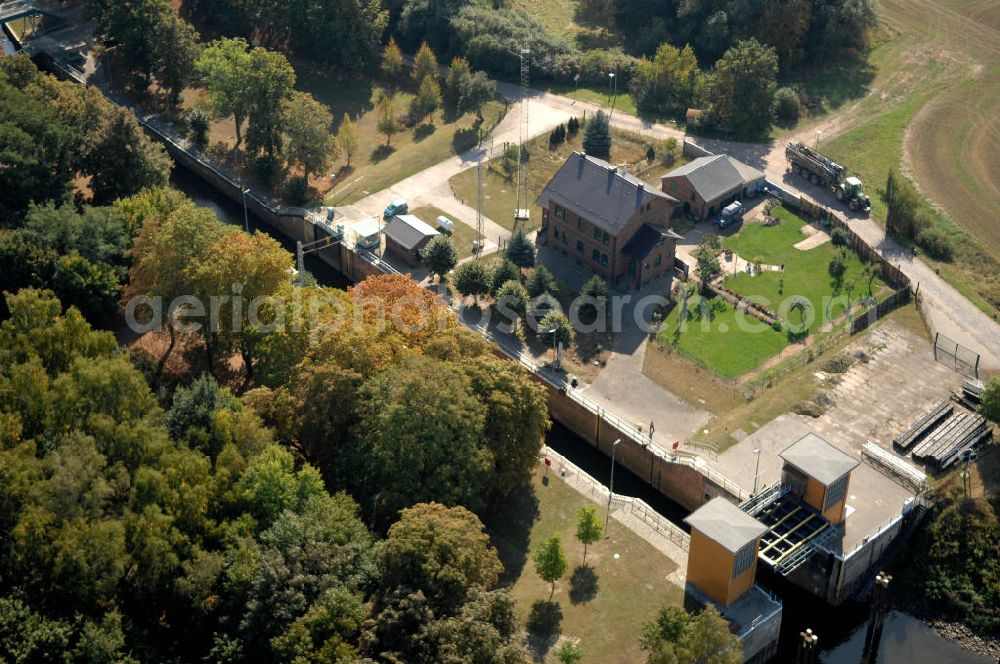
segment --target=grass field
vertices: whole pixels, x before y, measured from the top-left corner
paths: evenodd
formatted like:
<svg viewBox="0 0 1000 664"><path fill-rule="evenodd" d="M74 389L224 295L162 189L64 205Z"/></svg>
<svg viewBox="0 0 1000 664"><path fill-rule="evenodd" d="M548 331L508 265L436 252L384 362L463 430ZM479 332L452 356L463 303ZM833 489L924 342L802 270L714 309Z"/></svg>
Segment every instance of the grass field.
<svg viewBox="0 0 1000 664"><path fill-rule="evenodd" d="M763 323L745 314L736 312L732 305L719 298L705 298L695 293L687 302L686 320L682 320L681 313L686 309L680 304L674 307L663 322L657 338L662 343L680 351L707 367L728 378L735 378L752 370L784 349L789 343L787 333L775 331Z"/></svg>
<svg viewBox="0 0 1000 664"><path fill-rule="evenodd" d="M539 473L534 477L531 493L522 493L509 503L505 512L486 517L487 526L506 570L502 585L507 586L517 602L518 617L524 624L535 602L548 602L550 586L535 573L531 556L542 540L559 534L570 565L568 575L557 583L553 599L561 615L559 631L565 639L578 640L585 664L645 661L639 643L643 622L651 618L665 604L681 604L682 590L665 579L677 565L612 518L608 537L589 547L586 559L596 578L593 583L574 583L572 574L582 566L583 547L575 538L577 509L592 503L555 476L558 469L554 466L547 481ZM535 651L535 662L556 663L552 650L545 653ZM578 573L576 579L586 579L586 574Z"/></svg>
<svg viewBox="0 0 1000 664"><path fill-rule="evenodd" d="M925 208L934 224L950 237L955 248L955 259L951 264L924 258L973 303L992 316L1000 306L1000 225L993 223L1000 204L1000 189L995 175L1000 167L1000 14L995 2L961 2L957 0L886 0L880 4L891 38L872 52L871 61L879 73L872 87L874 92L854 107L834 139L824 143L823 151L860 174L873 194L883 183L890 166L912 177L926 197ZM884 220L884 204L873 195L873 217Z"/></svg>
<svg viewBox="0 0 1000 664"><path fill-rule="evenodd" d="M533 214L527 230L535 230L541 225L540 212L535 205L535 200L572 151L582 150L582 129L580 134L555 148L550 149L547 135L537 137L528 144L529 160L527 169L528 187L528 204ZM610 163L627 164L630 173L645 180L658 188L660 176L669 170L684 163L679 151L674 153L671 165L664 164L659 158L651 164L645 160L647 149L655 141L613 129L613 140ZM498 171L499 165L484 170L484 212L486 216L509 230L513 230L513 211L517 205L515 178L509 179ZM469 169L451 178L451 188L456 198L468 205L475 207L477 198L477 169Z"/></svg>
<svg viewBox="0 0 1000 664"><path fill-rule="evenodd" d="M300 77L299 87L331 107L338 128L344 112L350 113L358 128L360 146L349 167L345 155L341 155L330 171L336 175L329 184L319 183L319 189L338 191L342 186L347 189L335 197L338 204L350 204L369 194L385 189L397 182L453 156L474 148L480 138L473 113L455 119L445 118L441 111L436 112L429 121L403 130L392 138L387 147L385 137L378 133L375 103L384 89L368 81L352 80L344 81L321 72L311 72ZM484 110L485 127L493 127L503 116L507 106L499 102L490 102ZM414 95L412 90L404 87L394 95L397 114L404 115Z"/></svg>
<svg viewBox="0 0 1000 664"><path fill-rule="evenodd" d="M807 250L795 249L794 244L808 237L801 232L806 222L783 207L776 207L773 214L781 223L775 226L752 223L745 225L738 234L726 240L725 245L747 260L785 266L782 272L765 272L751 276L741 272L724 280L727 287L746 296L776 312L788 322L799 324L799 315L788 310L789 299L795 297L804 298L811 303L814 316L808 331L815 332L825 323L842 316L846 309L846 302L832 304L832 297L849 296L853 301L862 296L878 296L887 287L877 275L872 281L870 290L863 263L853 251L844 252L846 271L838 283L828 274L830 260L842 251L828 242Z"/></svg>
<svg viewBox="0 0 1000 664"><path fill-rule="evenodd" d="M439 216L447 217L455 224L451 235L453 243L458 253L460 260L472 255L472 243L478 238L475 229L449 215L437 207L431 206L421 206L409 212L434 228L438 227L436 221Z"/></svg>

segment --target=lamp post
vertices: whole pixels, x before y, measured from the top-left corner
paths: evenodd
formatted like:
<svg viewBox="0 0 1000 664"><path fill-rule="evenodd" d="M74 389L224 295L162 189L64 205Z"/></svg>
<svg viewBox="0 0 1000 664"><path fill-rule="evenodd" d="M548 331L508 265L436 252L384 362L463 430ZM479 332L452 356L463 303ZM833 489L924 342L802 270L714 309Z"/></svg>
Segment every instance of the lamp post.
<svg viewBox="0 0 1000 664"><path fill-rule="evenodd" d="M614 72L608 73L609 79L609 104L610 108L609 117L609 122L614 109L614 100L616 96L617 88L617 80Z"/></svg>
<svg viewBox="0 0 1000 664"><path fill-rule="evenodd" d="M557 334L559 330L559 325L554 325L551 329L543 330L541 334L547 334L551 333L553 336L553 354L554 352L553 366L556 370L560 368L559 363Z"/></svg>
<svg viewBox="0 0 1000 664"><path fill-rule="evenodd" d="M757 493L759 473L760 454L761 450L760 448L755 448L753 451L756 457L756 462L754 480L754 486L753 491L751 497L755 496Z"/></svg>
<svg viewBox="0 0 1000 664"><path fill-rule="evenodd" d="M823 132L823 130L819 129L817 130L816 131L816 146L815 148L818 152L818 147L820 142L820 138Z"/></svg>
<svg viewBox="0 0 1000 664"><path fill-rule="evenodd" d="M574 101L575 102L576 101L578 97L579 82L580 76L578 72L574 77L575 86Z"/></svg>
<svg viewBox="0 0 1000 664"><path fill-rule="evenodd" d="M250 188L245 188L241 186L241 199L243 204L244 214L244 220L245 232L249 234L248 221L248 217L246 201L246 194L250 192Z"/></svg>
<svg viewBox="0 0 1000 664"><path fill-rule="evenodd" d="M615 440L612 446L612 453L611 468L609 488L609 494L605 526L604 530L605 534L605 538L607 538L608 527L610 516L611 500L612 502L615 462L615 456L616 448L622 440L620 438Z"/></svg>

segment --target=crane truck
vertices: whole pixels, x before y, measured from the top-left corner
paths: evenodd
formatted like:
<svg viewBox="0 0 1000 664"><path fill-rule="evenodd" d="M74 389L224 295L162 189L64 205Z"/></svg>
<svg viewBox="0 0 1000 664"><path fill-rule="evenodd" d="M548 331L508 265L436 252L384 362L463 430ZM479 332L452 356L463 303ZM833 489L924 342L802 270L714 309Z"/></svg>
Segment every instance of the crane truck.
<svg viewBox="0 0 1000 664"><path fill-rule="evenodd" d="M839 201L846 203L851 210L859 210L869 214L871 207L869 197L863 193L861 180L855 176L848 177L846 168L800 142L788 144L785 151L786 156L792 167L793 172L814 183L828 188L834 193Z"/></svg>

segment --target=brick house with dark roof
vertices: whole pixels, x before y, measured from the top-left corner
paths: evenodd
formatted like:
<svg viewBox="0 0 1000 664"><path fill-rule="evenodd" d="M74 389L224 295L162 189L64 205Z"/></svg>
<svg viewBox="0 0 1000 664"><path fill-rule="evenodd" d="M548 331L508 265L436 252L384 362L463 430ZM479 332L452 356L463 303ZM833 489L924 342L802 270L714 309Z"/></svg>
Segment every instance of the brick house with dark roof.
<svg viewBox="0 0 1000 664"><path fill-rule="evenodd" d="M574 151L541 192L536 202L542 209L542 226L537 235L537 242L558 250L614 286L637 288L658 277L668 277L667 292L673 271L677 240L682 238L669 229L671 216L677 200L605 161Z"/></svg>
<svg viewBox="0 0 1000 664"><path fill-rule="evenodd" d="M695 159L687 164L671 171L661 177L661 190L679 201L675 214L688 213L699 219L712 217L733 201L755 196L765 177L764 173L727 155L710 155Z"/></svg>

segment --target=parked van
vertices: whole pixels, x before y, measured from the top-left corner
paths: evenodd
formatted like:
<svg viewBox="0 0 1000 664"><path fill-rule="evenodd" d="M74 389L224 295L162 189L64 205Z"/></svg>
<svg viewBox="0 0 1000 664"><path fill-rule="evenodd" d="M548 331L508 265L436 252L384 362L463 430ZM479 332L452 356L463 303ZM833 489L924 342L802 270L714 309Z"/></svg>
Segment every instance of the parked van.
<svg viewBox="0 0 1000 664"><path fill-rule="evenodd" d="M720 230L724 230L730 227L738 225L742 220L744 212L744 207L741 202L737 201L725 207L713 224Z"/></svg>
<svg viewBox="0 0 1000 664"><path fill-rule="evenodd" d="M383 218L387 220L397 215L408 213L408 202L404 199L398 199L391 202L388 207L384 211Z"/></svg>
<svg viewBox="0 0 1000 664"><path fill-rule="evenodd" d="M436 221L438 228L444 231L449 234L453 233L454 227L454 222L446 217L444 216L439 216Z"/></svg>

